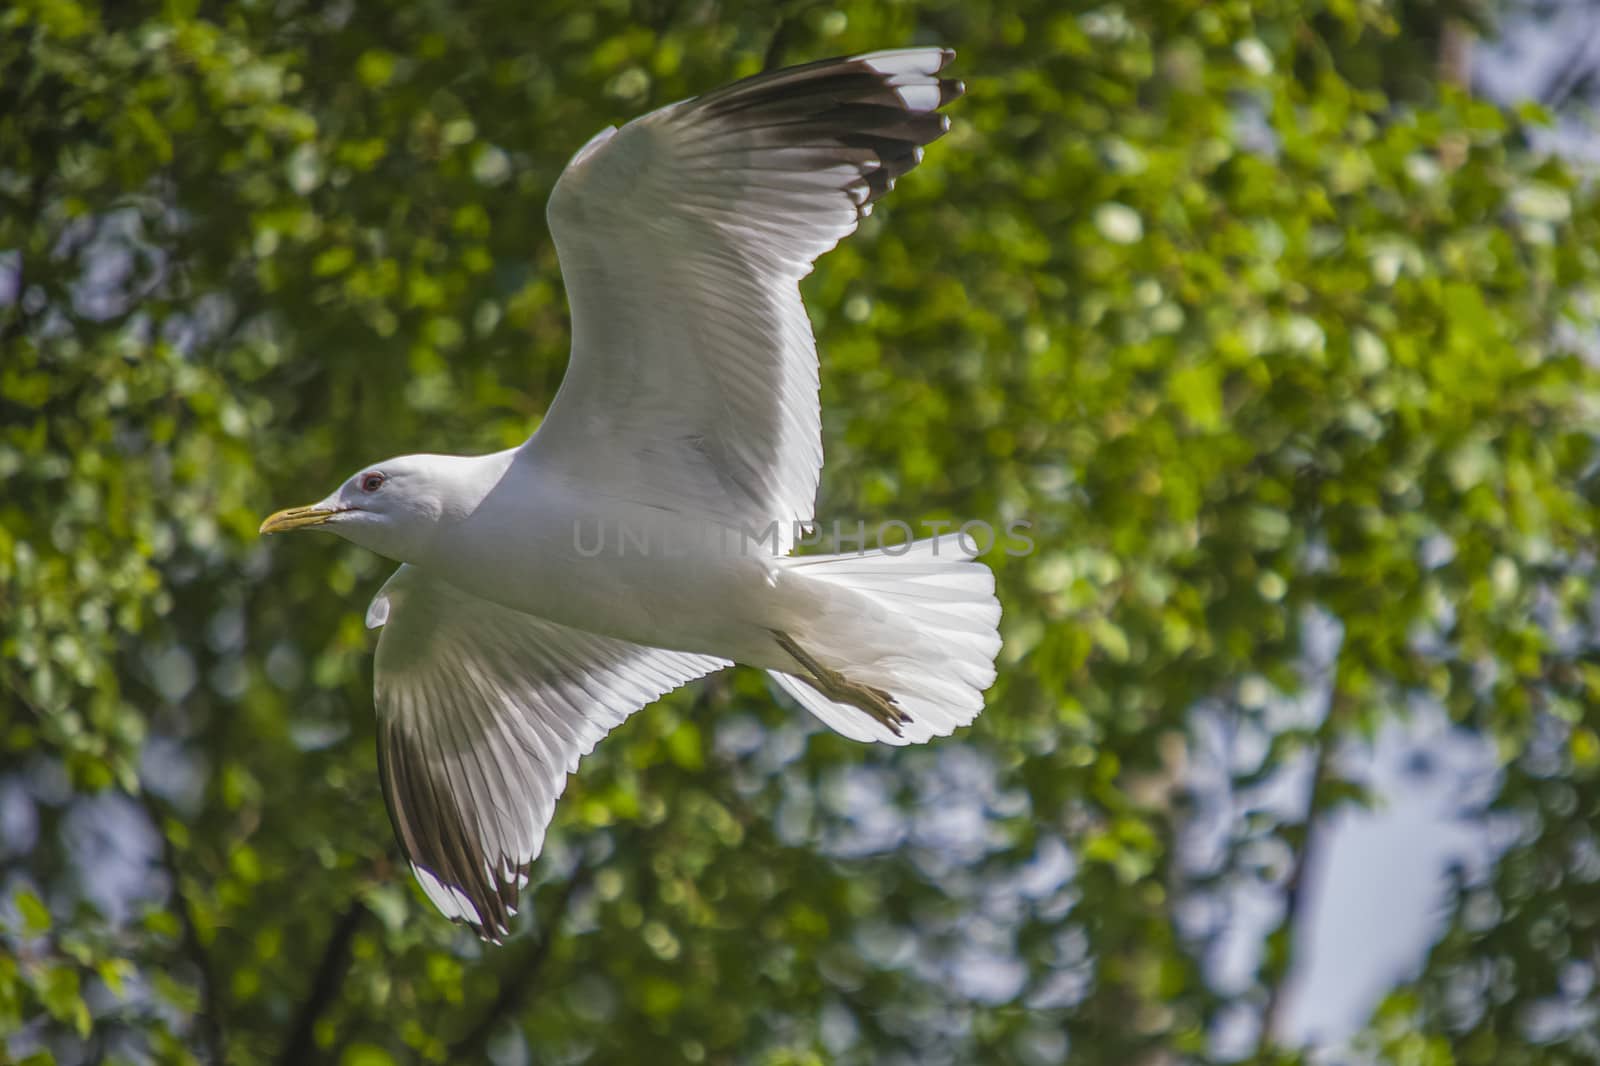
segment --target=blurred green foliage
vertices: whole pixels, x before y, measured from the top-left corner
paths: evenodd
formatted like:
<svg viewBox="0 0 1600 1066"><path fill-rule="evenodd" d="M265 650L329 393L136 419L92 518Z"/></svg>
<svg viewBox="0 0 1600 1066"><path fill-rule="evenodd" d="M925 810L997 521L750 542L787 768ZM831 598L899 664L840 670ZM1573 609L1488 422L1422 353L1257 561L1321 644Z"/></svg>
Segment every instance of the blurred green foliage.
<svg viewBox="0 0 1600 1066"><path fill-rule="evenodd" d="M128 4L26 0L0 12L0 781L37 819L32 843L0 849L0 1045L39 1061L470 1062L495 1053L542 1062L1177 1062L1212 1058L1221 1026L1273 1015L1295 955L1290 921L1274 935L1250 988L1223 997L1206 983L1203 960L1218 931L1180 920L1181 904L1225 876L1285 885L1307 848L1306 826L1247 819L1215 870L1187 869L1176 848L1191 814L1179 779L1197 706L1246 724L1306 685L1306 619L1328 618L1340 635L1322 724L1281 733L1246 782L1314 750L1318 811L1362 799L1329 755L1425 700L1497 744L1499 803L1524 828L1486 883L1462 886L1448 931L1415 983L1386 1000L1362 1043L1389 1062L1593 1062L1592 1027L1530 1024L1600 958L1595 527L1600 394L1591 352L1600 282L1600 203L1568 170L1525 149L1530 113L1511 114L1429 79L1383 77L1398 55L1423 65L1451 5L1163 0L1132 4L600 2ZM521 441L552 398L564 368L567 319L543 201L570 153L601 127L782 61L920 42L954 45L968 90L951 133L805 285L822 352L827 457L818 517L979 517L1033 522L1035 555L993 559L1006 612L1000 678L976 727L922 750L871 750L816 731L751 673L724 675L666 699L620 728L569 783L516 941L491 951L433 913L397 860L374 769L366 604L389 564L326 538L262 544L254 527L268 509L316 497L364 460L413 450L483 451ZM1259 870L1237 857L1274 839L1291 861ZM1295 1058L1268 1034L1251 1042L1262 1061Z"/></svg>

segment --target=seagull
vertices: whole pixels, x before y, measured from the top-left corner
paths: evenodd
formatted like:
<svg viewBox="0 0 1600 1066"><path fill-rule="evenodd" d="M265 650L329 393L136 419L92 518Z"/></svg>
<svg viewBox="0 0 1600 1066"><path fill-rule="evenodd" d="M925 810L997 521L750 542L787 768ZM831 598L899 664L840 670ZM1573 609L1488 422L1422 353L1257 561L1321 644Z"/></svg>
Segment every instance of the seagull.
<svg viewBox="0 0 1600 1066"><path fill-rule="evenodd" d="M835 58L760 74L601 131L575 154L555 184L546 209L571 308L569 369L541 425L520 447L481 456L410 454L363 468L319 503L272 513L259 531L325 530L401 564L368 607L367 627L379 628L374 681L381 788L401 848L424 892L443 914L495 942L504 939L568 775L608 732L664 693L737 662L760 669L827 727L853 740L901 745L948 735L980 714L1001 642L993 576L961 534L831 555L791 555L813 511L822 461L817 350L798 284L950 126L939 110L965 90L941 74L954 52L929 46Z"/></svg>

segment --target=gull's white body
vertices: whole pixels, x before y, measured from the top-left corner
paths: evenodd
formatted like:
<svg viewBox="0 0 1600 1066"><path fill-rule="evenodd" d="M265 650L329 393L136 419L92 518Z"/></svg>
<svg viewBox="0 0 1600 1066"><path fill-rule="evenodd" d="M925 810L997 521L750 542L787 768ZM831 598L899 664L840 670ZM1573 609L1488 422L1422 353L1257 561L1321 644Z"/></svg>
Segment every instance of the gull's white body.
<svg viewBox="0 0 1600 1066"><path fill-rule="evenodd" d="M779 685L831 729L854 739L904 745L948 734L980 713L1000 643L992 574L946 537L898 551L787 557L796 523L811 518L822 463L817 355L797 283L949 125L936 111L962 91L937 75L953 54L925 48L831 60L758 76L603 132L577 153L552 192L548 214L572 308L572 355L565 381L540 428L522 447L481 457L409 455L368 467L319 504L269 517L264 533L317 525L403 563L368 609L368 625L380 627L375 684L383 790L402 847L425 891L444 913L494 938L504 934L567 775L608 730L664 692L737 661L767 670Z"/></svg>
<svg viewBox="0 0 1600 1066"><path fill-rule="evenodd" d="M458 518L441 524L436 544L413 560L421 569L481 598L569 626L651 647L712 654L756 667L793 669L795 664L776 644L771 632L795 626L795 608L806 610L805 591L785 575L761 529L716 525L686 514L589 491L540 459L538 449L526 447L487 456L450 459L463 486L483 486L482 498Z"/></svg>

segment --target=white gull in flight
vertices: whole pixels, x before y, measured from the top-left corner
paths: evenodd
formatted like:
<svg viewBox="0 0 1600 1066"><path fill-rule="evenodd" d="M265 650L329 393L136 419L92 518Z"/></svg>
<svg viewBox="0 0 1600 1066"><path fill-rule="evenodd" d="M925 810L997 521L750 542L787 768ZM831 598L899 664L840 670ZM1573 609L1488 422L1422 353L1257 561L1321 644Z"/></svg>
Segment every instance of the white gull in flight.
<svg viewBox="0 0 1600 1066"><path fill-rule="evenodd" d="M402 849L427 894L443 913L495 941L504 936L567 776L608 731L661 694L736 662L762 669L829 728L856 740L906 745L949 734L979 714L1000 645L993 575L952 537L841 555L789 556L795 523L811 519L822 460L816 347L797 284L949 126L938 110L964 90L940 74L952 51L918 48L827 60L755 76L601 132L578 152L558 180L547 207L572 311L571 357L565 380L539 430L520 447L484 456L408 455L365 467L319 504L272 514L262 533L321 528L402 563L369 607L368 626L380 627L374 685L382 788Z"/></svg>

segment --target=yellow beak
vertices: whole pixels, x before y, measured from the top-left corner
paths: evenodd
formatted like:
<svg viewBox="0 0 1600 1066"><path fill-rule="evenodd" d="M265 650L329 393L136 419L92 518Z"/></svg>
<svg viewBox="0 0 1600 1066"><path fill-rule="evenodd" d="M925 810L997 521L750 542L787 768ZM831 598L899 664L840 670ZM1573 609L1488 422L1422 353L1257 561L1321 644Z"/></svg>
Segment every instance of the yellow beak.
<svg viewBox="0 0 1600 1066"><path fill-rule="evenodd" d="M281 533L323 524L342 511L340 509L315 506L305 506L278 511L266 518L259 528L259 534Z"/></svg>

